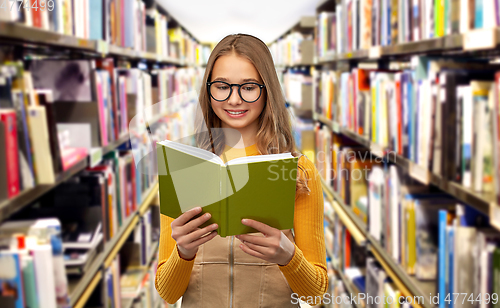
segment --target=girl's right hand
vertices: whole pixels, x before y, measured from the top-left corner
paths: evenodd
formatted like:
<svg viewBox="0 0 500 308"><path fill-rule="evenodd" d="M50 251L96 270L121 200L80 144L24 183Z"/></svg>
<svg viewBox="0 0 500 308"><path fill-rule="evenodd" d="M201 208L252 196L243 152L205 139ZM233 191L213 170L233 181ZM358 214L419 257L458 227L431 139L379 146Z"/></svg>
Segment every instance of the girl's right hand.
<svg viewBox="0 0 500 308"><path fill-rule="evenodd" d="M205 243L214 238L217 234L218 225L214 223L201 229L198 227L210 219L211 215L207 213L195 219L190 220L202 211L201 207L196 207L182 214L171 223L172 235L171 233L172 238L176 241L178 250L181 257L186 260L192 260L195 256L200 245Z"/></svg>

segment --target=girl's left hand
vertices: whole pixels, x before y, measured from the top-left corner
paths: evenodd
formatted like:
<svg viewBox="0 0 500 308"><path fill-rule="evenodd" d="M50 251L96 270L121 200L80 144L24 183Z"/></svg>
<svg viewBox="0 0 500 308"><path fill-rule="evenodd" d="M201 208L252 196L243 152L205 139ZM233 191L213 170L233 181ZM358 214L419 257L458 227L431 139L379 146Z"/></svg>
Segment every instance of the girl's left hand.
<svg viewBox="0 0 500 308"><path fill-rule="evenodd" d="M276 263L279 265L287 265L291 260L295 251L295 246L282 231L257 221L250 219L242 219L242 223L259 231L264 235L264 237L248 234L236 235L235 237L242 241L240 248L246 253L272 263Z"/></svg>

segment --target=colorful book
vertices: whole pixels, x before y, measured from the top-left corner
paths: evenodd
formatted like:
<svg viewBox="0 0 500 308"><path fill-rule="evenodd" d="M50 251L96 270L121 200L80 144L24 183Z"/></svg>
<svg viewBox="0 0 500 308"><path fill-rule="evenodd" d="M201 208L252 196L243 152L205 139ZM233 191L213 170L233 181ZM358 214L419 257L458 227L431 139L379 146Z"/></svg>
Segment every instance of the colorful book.
<svg viewBox="0 0 500 308"><path fill-rule="evenodd" d="M1 147L3 151L5 151L5 161L6 165L0 167L7 169L6 176L7 194L9 198L11 198L19 194L20 190L19 168L18 143L17 134L16 111L12 109L0 109L0 125L3 125L4 131L4 142Z"/></svg>

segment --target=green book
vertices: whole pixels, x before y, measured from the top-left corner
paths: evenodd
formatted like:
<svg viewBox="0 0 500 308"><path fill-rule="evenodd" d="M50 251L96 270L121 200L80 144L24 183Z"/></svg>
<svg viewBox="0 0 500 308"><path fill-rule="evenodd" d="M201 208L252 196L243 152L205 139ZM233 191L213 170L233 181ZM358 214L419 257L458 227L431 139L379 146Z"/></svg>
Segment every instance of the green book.
<svg viewBox="0 0 500 308"><path fill-rule="evenodd" d="M256 220L280 230L293 228L293 224L298 157L294 157L289 153L251 156L236 158L225 163L220 157L206 150L170 141L157 142L158 177L159 181L160 207L161 213L175 219L183 213L198 206L202 207L201 216L208 211L212 216L201 228L216 222L220 228L216 231L222 237L255 232L259 231L242 224L240 219L247 218Z"/></svg>

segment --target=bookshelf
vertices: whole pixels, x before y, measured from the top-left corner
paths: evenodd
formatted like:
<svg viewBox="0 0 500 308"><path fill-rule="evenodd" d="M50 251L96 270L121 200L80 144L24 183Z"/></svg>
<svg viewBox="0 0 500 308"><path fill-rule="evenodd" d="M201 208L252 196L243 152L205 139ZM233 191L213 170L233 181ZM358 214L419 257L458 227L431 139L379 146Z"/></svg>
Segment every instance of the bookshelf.
<svg viewBox="0 0 500 308"><path fill-rule="evenodd" d="M143 51L138 51L110 44L108 42L101 40L84 39L38 28L28 26L15 22L0 21L0 41L7 41L12 44L16 44L28 47L31 45L42 46L47 46L53 48L59 48L88 53L90 55L104 58L109 56L113 56L126 59L138 59L160 63L182 66L194 66L195 64L181 61L177 59L170 58L165 56Z"/></svg>
<svg viewBox="0 0 500 308"><path fill-rule="evenodd" d="M435 283L431 282L421 282L414 278L406 274L399 264L394 261L385 251L380 245L381 244L367 232L367 226L355 215L350 207L346 205L343 201L322 178L322 186L325 193L334 208L334 210L356 240L355 234L360 233L366 241L357 243L365 244L374 255L405 296L423 296L426 300L423 306L415 305L418 307L428 308L435 307L427 302L428 295L435 292Z"/></svg>
<svg viewBox="0 0 500 308"><path fill-rule="evenodd" d="M349 293L353 288L342 269L349 267L343 258L353 258L344 252L345 242L355 243L376 260L377 265L404 296L424 297L424 303L411 306L425 308L447 306L446 301L434 304L429 301L429 295L480 289L479 284L459 285L463 280L457 269L474 271L480 268L492 273L497 269L473 259L459 265L458 257L485 252L471 246L464 252L459 249L468 244L449 236L456 230L467 228L478 235L470 241L477 243L486 231L498 238L500 229L500 211L497 186L492 192L485 179L489 174L483 166L476 170L474 186L464 180L464 174L471 171L464 157L464 120L477 122L475 109L471 115L459 107L447 109L438 106L456 106L478 101L456 91L456 87L472 88L473 82L485 81L489 85L487 98L493 113L494 124L474 126L473 146L489 130L494 135L490 152L481 152L473 164L492 155L494 163L493 181L498 184L497 145L498 72L500 37L500 23L497 17L488 20L488 26L481 25L481 14L490 14L485 10L479 13L476 0L476 11L468 16L476 19L476 23L468 24L461 15L434 22L435 14L448 14L447 10L465 4L451 1L448 7L434 10L435 1L412 3L409 7L402 1L325 0L318 3L315 37L317 60L312 66L314 131L316 147L307 151L313 155L322 178L323 191L333 210L332 216L325 209L325 219L334 235L333 245L338 248L326 248L330 260L343 260L342 265L332 265ZM450 220L435 228L431 216L423 217L430 207L420 206L415 188L433 198L441 196L450 202L449 208L439 210ZM363 170L364 160L354 156L350 162L348 151L366 152L377 162L367 168L376 168L378 180L364 179L362 188L353 180L340 175L341 171ZM431 254L426 254L422 237L435 238L439 234L439 243ZM405 225L412 221L407 215L418 208L422 225ZM458 70L465 75L462 83L450 86L448 76L454 76ZM297 66L279 64L282 75L299 70ZM414 269L410 263L427 258L432 254L436 257L423 269L424 260ZM477 224L457 220L467 215L480 218ZM476 69L463 65L470 62L485 65ZM487 286L489 292L498 292L498 283ZM369 278L367 264L365 282L381 287ZM420 84L427 82L430 86L422 95ZM499 250L499 241L489 242L494 251ZM380 213L371 218L369 210L380 208ZM431 270L422 275L418 269L429 270L432 264L436 272ZM432 91L433 100L420 98ZM430 136L421 131L429 123ZM377 216L399 217L398 222ZM421 107L431 103L423 117ZM477 279L487 281L492 277L486 274ZM431 138L430 147L422 153L420 148L426 146ZM422 245L410 252L411 246L418 242ZM441 65L440 61L450 61L454 66ZM444 31L434 37L434 31L442 27ZM402 233L393 241L393 230ZM317 153L327 153L322 162ZM369 195L383 192L383 198ZM490 75L482 76L482 71L492 71ZM409 125L408 118L419 119ZM391 196L394 190L402 195ZM409 190L399 191L399 185Z"/></svg>
<svg viewBox="0 0 500 308"><path fill-rule="evenodd" d="M58 271L65 270L68 306L80 308L94 305L96 301L110 299L109 278L111 272L114 297L120 299L120 258L125 250L146 247L151 250L139 258L147 264L142 277L154 275L155 264L158 252L157 230L156 211L151 211L151 205L157 205L158 184L156 176L141 173L136 168L132 151L133 141L143 140L136 130L133 138L129 133L128 121L138 107L146 108L160 101L165 101L171 96L176 96L178 91L187 91L198 86L200 67L206 55L205 44L200 43L158 3L145 10L145 4L151 1L129 0L142 7L137 9L136 14L144 14L135 25L142 25L144 32L134 33L132 47L120 39L105 35L109 29L102 29L102 39L87 38L70 34L54 25L44 26L28 26L26 19L15 21L0 21L0 43L5 50L2 59L5 65L24 67L23 77L33 82L30 64L36 61L81 61L89 64L91 100L98 108L97 124L99 132L97 146L93 140L87 155L71 162L71 166L63 170L54 170L55 179L48 184L37 184L39 180L33 180L34 186L23 185L16 195L0 200L0 224L12 221L27 219L30 206L43 209L45 202L67 187L87 176L87 180L100 179L99 185L93 187L106 186L102 180L111 188L99 189L102 207L102 230L102 241L85 251L62 251L63 258L83 260L82 263L64 261ZM157 139L162 134L175 134L169 130L180 127L178 109L189 108L174 101L172 106L162 105L163 110L157 110L146 125ZM149 301L153 296L149 289L154 289L149 280L138 296L148 300L153 307L165 306L164 300ZM36 87L28 88L22 81L15 89L24 95ZM121 307L131 307L136 299L124 300ZM145 93L132 92L134 87L144 86ZM35 290L35 296L46 293L40 288ZM99 105L103 100L107 101L104 112ZM145 81L134 78L145 72ZM138 168L153 168L144 162ZM10 246L1 249L4 255L9 252ZM158 23L159 16L169 23ZM52 123L68 123L58 119ZM38 105L38 99L28 101ZM31 131L24 135L31 139ZM146 45L146 39L155 45ZM139 151L145 145L139 142ZM17 288L26 288L21 282ZM49 138L53 136L53 131L49 131ZM95 126L90 131L92 135L95 131ZM103 1L103 7L110 1ZM104 78L107 71L109 79ZM8 75L13 79L16 75Z"/></svg>
<svg viewBox="0 0 500 308"><path fill-rule="evenodd" d="M0 222L6 219L11 215L32 203L42 196L70 178L82 171L89 166L90 154L88 157L79 161L68 170L58 175L55 183L47 185L36 185L34 188L23 191L20 194L13 198L4 200L0 203ZM129 136L122 136L121 138L102 148L102 155L105 155L115 149L129 140Z"/></svg>
<svg viewBox="0 0 500 308"><path fill-rule="evenodd" d="M319 121L324 123L336 133L342 134L368 149L372 150L372 153L381 158L387 158L388 161L399 166L409 173L412 177L424 184L431 184L452 196L474 207L480 211L488 215L492 212L496 203L493 193L484 193L476 192L464 187L458 183L445 180L440 176L427 171L422 170L418 165L406 158L398 154L392 152L388 155L387 150L383 149L378 145L371 142L364 137L357 134L346 128L339 127L338 123L316 114L313 116Z"/></svg>
<svg viewBox="0 0 500 308"><path fill-rule="evenodd" d="M148 272L148 269L151 264L156 258L158 254L159 243L157 240L152 246L152 248L148 255L147 259L146 266L144 266L144 270L141 276L140 282L141 280L141 283ZM121 299L122 307L125 308L129 308L133 305L134 299L130 298L123 298Z"/></svg>
<svg viewBox="0 0 500 308"><path fill-rule="evenodd" d="M386 46L374 46L367 50L362 49L340 54L330 54L318 59L318 65L333 63L349 60L379 60L383 59L390 60L389 57L405 56L409 56L421 53L429 54L436 53L440 54L445 53L449 53L455 56L465 55L471 51L496 52L496 49L500 43L500 28L488 30L494 33L494 46L486 47L477 44L478 48L469 47L464 43L467 39L473 41L477 40L473 33L468 35L466 34L452 34L437 38L423 40ZM471 50L466 49L471 48Z"/></svg>
<svg viewBox="0 0 500 308"><path fill-rule="evenodd" d="M122 226L118 234L116 234L110 242L106 244L102 252L96 257L88 271L80 279L69 281L69 293L72 307L78 308L83 307L97 285L97 284L102 278L102 272L103 268L108 267L111 263L136 225L139 219L146 210L154 201L158 194L158 184L155 184L150 190L140 207L141 210L137 210L136 212L129 216Z"/></svg>

